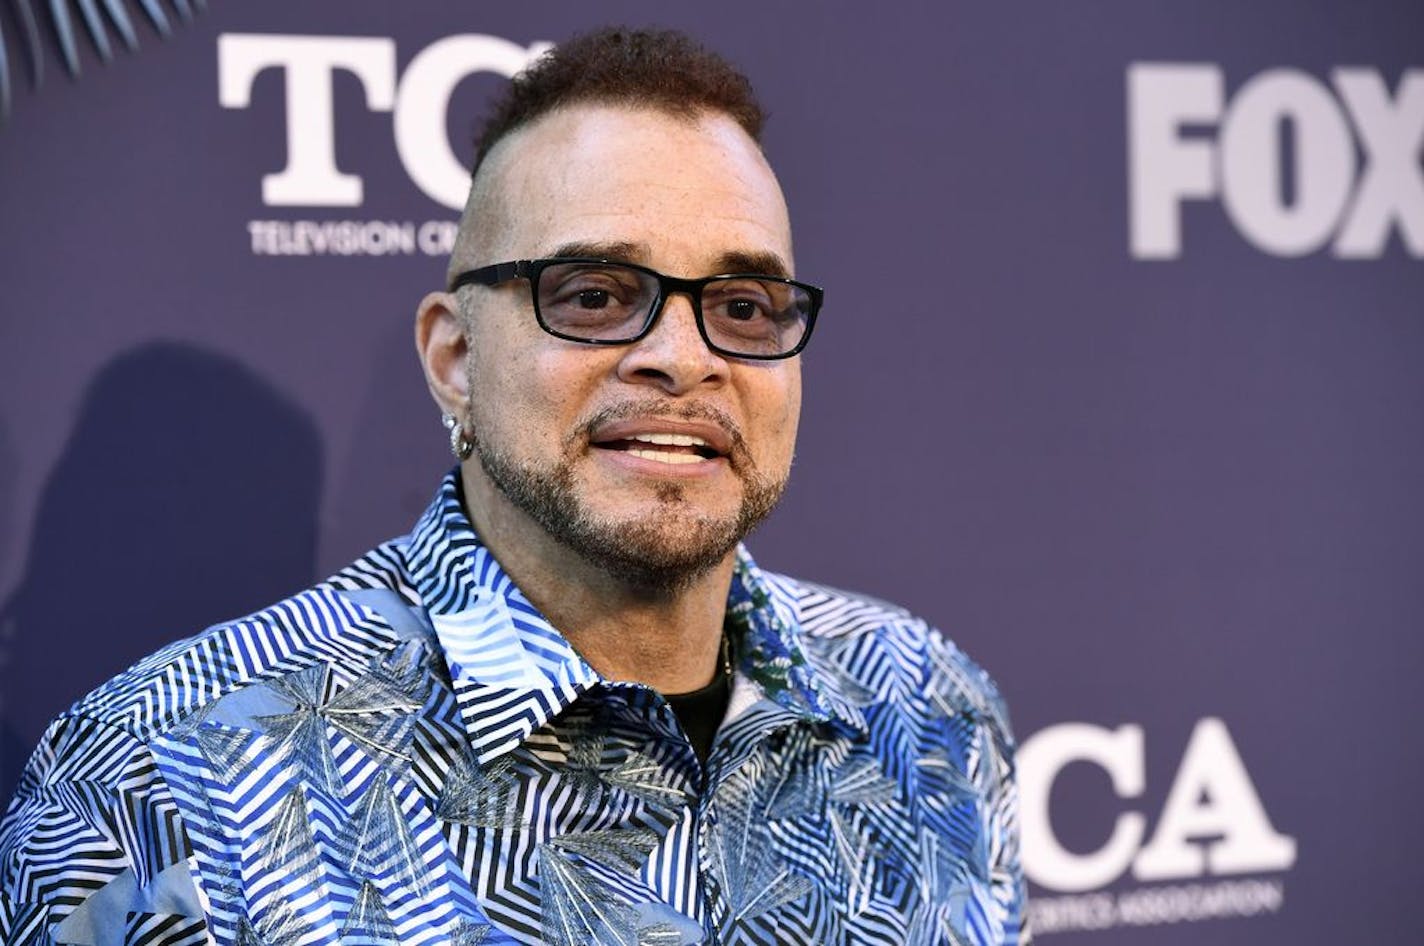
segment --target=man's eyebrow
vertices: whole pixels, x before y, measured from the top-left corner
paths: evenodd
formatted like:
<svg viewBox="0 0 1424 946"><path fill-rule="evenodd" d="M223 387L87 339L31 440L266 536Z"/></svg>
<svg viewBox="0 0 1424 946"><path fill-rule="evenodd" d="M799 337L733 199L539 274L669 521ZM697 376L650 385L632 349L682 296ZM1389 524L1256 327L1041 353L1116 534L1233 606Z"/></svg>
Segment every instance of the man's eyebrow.
<svg viewBox="0 0 1424 946"><path fill-rule="evenodd" d="M742 273L786 277L790 275L789 267L781 257L774 253L761 251L733 251L720 255L715 264L715 273Z"/></svg>
<svg viewBox="0 0 1424 946"><path fill-rule="evenodd" d="M623 241L607 242L574 241L557 246L549 254L550 258L579 257L605 259L646 265L651 256L650 248L644 243ZM742 273L786 277L790 275L789 266L778 254L766 251L727 251L718 256L707 275Z"/></svg>
<svg viewBox="0 0 1424 946"><path fill-rule="evenodd" d="M595 242L575 241L560 245L550 252L548 256L557 258L572 257L580 257L602 259L634 263L639 263L648 259L650 249L644 244L633 242Z"/></svg>

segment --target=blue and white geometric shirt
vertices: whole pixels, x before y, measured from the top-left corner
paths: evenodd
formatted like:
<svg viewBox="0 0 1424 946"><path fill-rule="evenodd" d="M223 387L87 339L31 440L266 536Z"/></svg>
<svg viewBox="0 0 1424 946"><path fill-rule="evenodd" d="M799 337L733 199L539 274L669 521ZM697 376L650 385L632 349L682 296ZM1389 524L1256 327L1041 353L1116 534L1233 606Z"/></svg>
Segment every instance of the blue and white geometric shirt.
<svg viewBox="0 0 1424 946"><path fill-rule="evenodd" d="M646 686L604 681L537 612L472 532L452 473L410 535L379 547L318 587L164 649L90 694L52 724L26 770L0 830L0 943L142 946L348 944L523 944L653 946L684 944L1015 944L1024 942L1011 738L1003 706L988 678L933 628L892 606L761 572L741 550L726 611L737 657L729 708L704 767L665 700Z"/></svg>

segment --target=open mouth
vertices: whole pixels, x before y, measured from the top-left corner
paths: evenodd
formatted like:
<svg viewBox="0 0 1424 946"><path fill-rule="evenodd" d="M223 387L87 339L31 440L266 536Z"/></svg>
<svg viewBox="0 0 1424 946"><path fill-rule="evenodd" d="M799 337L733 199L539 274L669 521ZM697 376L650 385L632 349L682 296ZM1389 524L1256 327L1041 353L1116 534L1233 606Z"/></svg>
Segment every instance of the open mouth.
<svg viewBox="0 0 1424 946"><path fill-rule="evenodd" d="M643 459L674 465L702 463L722 456L708 441L694 435L658 432L654 433L636 433L620 438L594 442L590 445L598 448L622 451Z"/></svg>

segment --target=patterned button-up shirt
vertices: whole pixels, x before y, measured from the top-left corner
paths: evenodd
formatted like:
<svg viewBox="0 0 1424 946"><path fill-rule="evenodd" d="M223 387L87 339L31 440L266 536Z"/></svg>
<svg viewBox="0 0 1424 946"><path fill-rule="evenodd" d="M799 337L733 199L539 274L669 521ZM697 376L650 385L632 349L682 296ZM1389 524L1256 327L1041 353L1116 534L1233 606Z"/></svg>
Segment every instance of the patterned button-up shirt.
<svg viewBox="0 0 1424 946"><path fill-rule="evenodd" d="M726 613L737 656L729 708L704 767L666 702L648 687L604 680L532 606L470 529L453 473L410 535L380 547L316 588L162 650L94 692L53 723L23 775L0 831L0 940L7 944L382 944L887 944L1000 944L1024 942L1010 735L1003 707L987 677L934 629L895 607L762 572L740 550Z"/></svg>

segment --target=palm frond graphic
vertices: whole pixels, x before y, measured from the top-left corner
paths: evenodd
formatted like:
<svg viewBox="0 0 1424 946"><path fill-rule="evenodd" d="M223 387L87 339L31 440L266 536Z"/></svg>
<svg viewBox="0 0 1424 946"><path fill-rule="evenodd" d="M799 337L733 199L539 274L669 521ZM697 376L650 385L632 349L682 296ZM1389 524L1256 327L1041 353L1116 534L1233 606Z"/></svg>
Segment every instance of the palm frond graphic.
<svg viewBox="0 0 1424 946"><path fill-rule="evenodd" d="M18 34L18 40L25 53L31 87L37 89L43 85L46 50L57 52L68 74L73 78L80 77L79 33L83 30L102 62L107 63L113 59L115 45L120 44L132 53L139 47L138 34L126 0L42 0L41 4L26 0L0 0L6 6L0 13L9 13L8 23ZM168 8L159 0L133 0L160 37L167 40L173 32L173 16L182 24L207 8L207 0L168 0ZM12 103L11 52L6 31L7 19L0 14L0 127L8 120ZM111 31L117 41L111 41Z"/></svg>

